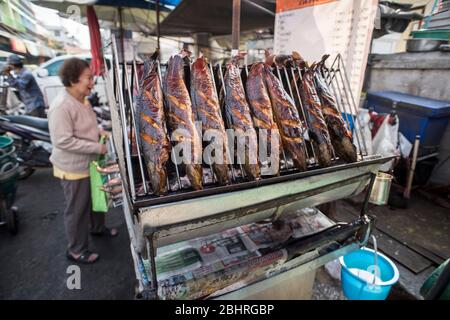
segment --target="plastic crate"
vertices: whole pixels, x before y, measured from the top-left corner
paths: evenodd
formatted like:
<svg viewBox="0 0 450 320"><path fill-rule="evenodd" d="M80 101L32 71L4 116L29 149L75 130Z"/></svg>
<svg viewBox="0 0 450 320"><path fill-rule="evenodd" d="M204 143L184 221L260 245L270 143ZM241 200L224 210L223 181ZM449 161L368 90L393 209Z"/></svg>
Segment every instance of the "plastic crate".
<svg viewBox="0 0 450 320"><path fill-rule="evenodd" d="M424 39L445 40L450 40L450 30L442 29L438 29L436 30L423 30L413 31L412 30L411 35L413 39Z"/></svg>
<svg viewBox="0 0 450 320"><path fill-rule="evenodd" d="M442 137L448 124L450 117L450 102L425 98L397 92L387 91L380 91L376 92L368 92L366 108L373 108L376 113L390 113L395 109L399 117L400 123L400 131L410 142L414 142L416 135L421 135L421 146L426 147L439 146Z"/></svg>

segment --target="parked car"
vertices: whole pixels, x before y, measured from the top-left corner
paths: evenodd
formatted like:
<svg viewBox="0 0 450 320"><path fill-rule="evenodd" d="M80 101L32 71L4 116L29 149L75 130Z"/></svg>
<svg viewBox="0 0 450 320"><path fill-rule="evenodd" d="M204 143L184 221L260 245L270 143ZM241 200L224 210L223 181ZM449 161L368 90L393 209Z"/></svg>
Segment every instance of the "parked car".
<svg viewBox="0 0 450 320"><path fill-rule="evenodd" d="M47 107L49 106L60 90L64 88L64 87L59 77L59 71L63 63L68 59L75 57L83 59L90 63L92 55L86 54L84 55L64 55L56 57L42 64L35 70L33 72L37 82L40 87L44 97ZM105 104L106 102L106 80L102 77L96 77L95 82L94 91L97 92L100 99L100 103ZM107 66L109 70L112 59L110 56L106 56Z"/></svg>

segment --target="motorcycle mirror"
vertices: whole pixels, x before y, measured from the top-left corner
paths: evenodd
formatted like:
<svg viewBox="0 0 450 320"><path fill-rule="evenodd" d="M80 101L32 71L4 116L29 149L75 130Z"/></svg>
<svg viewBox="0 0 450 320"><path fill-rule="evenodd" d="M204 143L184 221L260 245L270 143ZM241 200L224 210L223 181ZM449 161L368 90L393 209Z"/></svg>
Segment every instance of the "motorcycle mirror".
<svg viewBox="0 0 450 320"><path fill-rule="evenodd" d="M37 73L38 76L42 78L44 78L48 76L49 74L48 70L46 69L39 69Z"/></svg>

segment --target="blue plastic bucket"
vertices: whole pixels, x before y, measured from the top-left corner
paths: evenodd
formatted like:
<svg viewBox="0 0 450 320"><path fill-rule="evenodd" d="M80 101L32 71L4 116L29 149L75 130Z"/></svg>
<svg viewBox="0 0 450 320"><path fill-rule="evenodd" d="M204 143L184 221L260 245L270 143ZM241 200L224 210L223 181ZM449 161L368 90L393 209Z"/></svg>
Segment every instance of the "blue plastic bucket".
<svg viewBox="0 0 450 320"><path fill-rule="evenodd" d="M351 300L385 300L394 284L398 282L399 278L399 273L398 269L390 259L377 251L377 262L379 273L374 284L374 265L375 251L368 248L361 248L361 249L341 257L339 259L341 266L341 275L342 287L345 297Z"/></svg>

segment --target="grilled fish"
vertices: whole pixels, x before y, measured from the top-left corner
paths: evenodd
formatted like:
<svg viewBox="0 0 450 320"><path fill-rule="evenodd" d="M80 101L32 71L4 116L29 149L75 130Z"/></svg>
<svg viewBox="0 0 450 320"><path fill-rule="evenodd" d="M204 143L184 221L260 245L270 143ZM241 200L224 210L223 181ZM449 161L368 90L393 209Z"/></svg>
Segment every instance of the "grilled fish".
<svg viewBox="0 0 450 320"><path fill-rule="evenodd" d="M323 167L331 166L333 148L332 148L330 136L328 130L322 111L321 102L314 85L314 77L312 69L308 69L304 74L301 83L301 88L300 93L302 100L302 104L305 112L306 120L308 124L309 134L316 149L319 163Z"/></svg>
<svg viewBox="0 0 450 320"><path fill-rule="evenodd" d="M117 164L113 164L106 167L99 167L101 166L97 165L96 169L99 173L104 174L109 174L116 173L120 172L119 165Z"/></svg>
<svg viewBox="0 0 450 320"><path fill-rule="evenodd" d="M244 169L251 179L256 180L260 178L260 168L258 162L258 153L256 132L253 125L249 106L247 102L244 89L240 75L239 59L243 57L238 55L232 59L233 60L226 65L226 71L224 76L225 88L225 112L233 129L237 137L248 137L249 140L245 142L245 158L243 162ZM242 163L242 159L239 159Z"/></svg>
<svg viewBox="0 0 450 320"><path fill-rule="evenodd" d="M216 147L223 149L220 159L218 154L214 154L215 158L213 165L214 172L218 178L220 184L229 184L228 164L229 164L228 142L227 135L222 117L218 98L211 73L205 58L201 55L193 64L191 68L191 90L192 106L195 111L198 120L202 122L202 127L203 133L207 132L213 135L212 140L216 137L220 137L217 143L221 144ZM215 140L210 142L214 144Z"/></svg>
<svg viewBox="0 0 450 320"><path fill-rule="evenodd" d="M276 164L273 168L279 169L273 174L278 175L279 173L280 152L278 147L276 154L272 154L272 142L281 147L280 136L277 125L274 119L270 97L265 83L264 72L264 63L260 62L254 64L250 69L246 83L247 95L250 107L253 115L254 125L257 130L263 129L267 130L267 149L271 157L276 163ZM259 146L261 147L261 142Z"/></svg>
<svg viewBox="0 0 450 320"><path fill-rule="evenodd" d="M357 155L356 146L352 143L353 139L351 131L347 128L341 113L338 108L336 98L323 78L318 70L316 71L315 76L316 89L322 101L322 111L331 137L331 141L337 156L347 162L357 162ZM324 56L321 63L322 65L329 56Z"/></svg>
<svg viewBox="0 0 450 320"><path fill-rule="evenodd" d="M190 144L190 154L183 154L185 170L192 186L195 190L202 190L202 168L201 164L202 158L202 143L194 123L194 116L192 110L192 106L188 90L184 81L184 61L191 53L183 49L180 53L173 56L169 60L165 76L164 86L164 90L166 102L166 114L168 118L167 122L172 134L172 138L179 143L186 143Z"/></svg>
<svg viewBox="0 0 450 320"><path fill-rule="evenodd" d="M158 75L157 51L151 58L145 61L144 68L140 84L140 89L137 101L137 113L140 139L143 147L143 154L145 159L151 187L155 195L161 195L167 192L167 177L166 164L169 158L170 150L170 143L165 131L165 123L166 121L163 108L163 96L160 79Z"/></svg>
<svg viewBox="0 0 450 320"><path fill-rule="evenodd" d="M303 171L307 170L306 148L303 136L304 134L304 128L297 109L294 102L285 90L281 82L273 73L271 68L268 64L264 64L264 74L267 87L270 96L275 117L281 137L283 148L289 153L293 160L295 166L299 169Z"/></svg>
<svg viewBox="0 0 450 320"><path fill-rule="evenodd" d="M333 150L329 133L322 111L321 102L316 90L314 82L314 72L312 68L308 68L306 63L297 52L293 52L291 57L292 58L286 61L285 66L290 67L301 67L305 69L305 71L302 78L299 70L295 70L295 77L292 81L299 85L301 101L295 95L295 100L299 108L303 108L304 119L308 125L308 132L313 144L313 146L318 157L318 162L323 168L331 165Z"/></svg>

